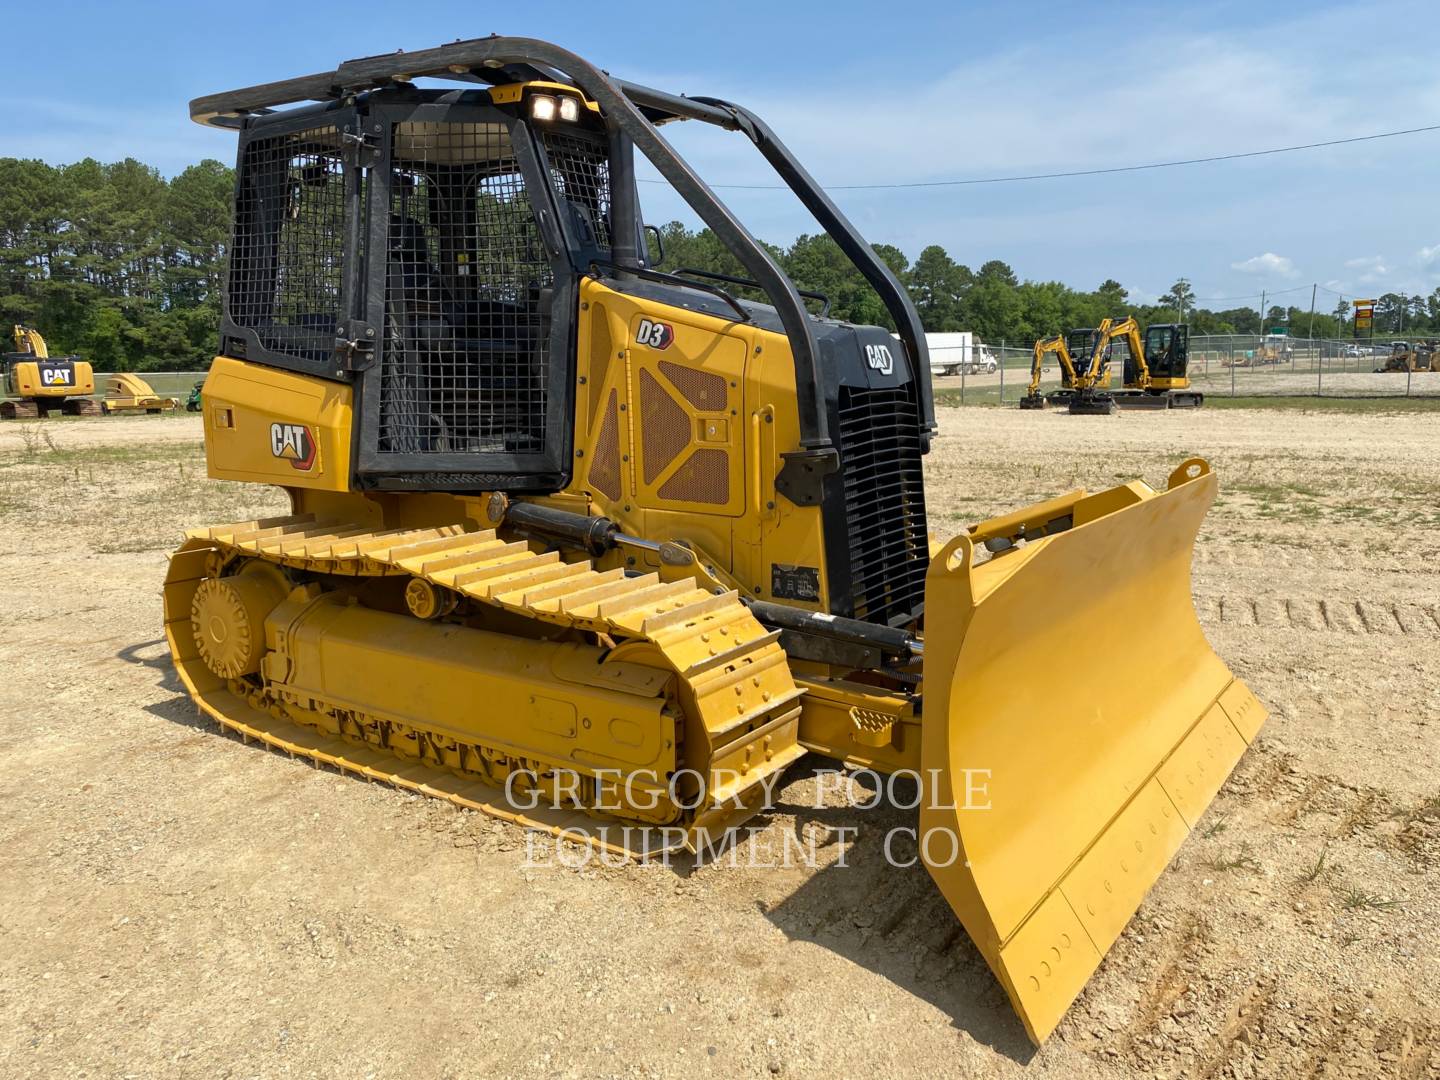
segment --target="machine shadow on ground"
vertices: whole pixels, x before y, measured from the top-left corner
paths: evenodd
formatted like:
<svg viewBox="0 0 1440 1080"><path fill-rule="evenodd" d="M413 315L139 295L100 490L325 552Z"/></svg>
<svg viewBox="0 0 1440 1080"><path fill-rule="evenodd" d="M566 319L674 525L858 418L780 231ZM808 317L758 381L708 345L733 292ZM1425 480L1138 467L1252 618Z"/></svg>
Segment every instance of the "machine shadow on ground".
<svg viewBox="0 0 1440 1080"><path fill-rule="evenodd" d="M771 816L790 819L800 849L816 831L845 837L843 852L837 847L834 860L805 880L796 891L761 912L791 939L814 943L874 973L945 1013L954 1027L1019 1064L1028 1063L1036 1052L1001 988L921 862L915 839L919 811L902 809L866 785L866 773L854 779L858 805L816 806L802 797L788 798L782 789ZM839 762L802 764L787 777L792 782L838 768ZM901 804L913 803L911 794L897 788L896 797ZM866 804L877 794L881 797L873 808Z"/></svg>
<svg viewBox="0 0 1440 1080"><path fill-rule="evenodd" d="M887 980L945 1013L955 1028L1018 1063L1025 1064L1036 1054L1003 992L920 861L913 836L918 812L899 808L867 784L863 774L853 781L858 805L815 806L803 793L787 794L839 766L825 760L792 768L773 805L746 823L752 837L768 830L792 830L798 851L810 849L814 835L840 837L831 861L776 905L756 901L759 911L792 940L814 943ZM163 637L130 644L114 654L122 663L142 665L158 675L157 687L175 696L144 706L145 712L183 727L211 732L216 726L192 703L180 682ZM711 861L733 860L742 868L748 862L745 833L739 832L708 854ZM683 855L666 863L677 878L688 879L701 869L695 856ZM239 742L239 737L221 729L216 734ZM911 801L903 790L896 792L901 802ZM873 807L866 805L877 793L881 799Z"/></svg>
<svg viewBox="0 0 1440 1080"><path fill-rule="evenodd" d="M189 698L174 667L165 639L158 638L132 644L118 651L114 656L123 663L146 667L159 676L158 687L174 696L168 699L144 706L144 710L162 719L197 730L209 730L214 726Z"/></svg>

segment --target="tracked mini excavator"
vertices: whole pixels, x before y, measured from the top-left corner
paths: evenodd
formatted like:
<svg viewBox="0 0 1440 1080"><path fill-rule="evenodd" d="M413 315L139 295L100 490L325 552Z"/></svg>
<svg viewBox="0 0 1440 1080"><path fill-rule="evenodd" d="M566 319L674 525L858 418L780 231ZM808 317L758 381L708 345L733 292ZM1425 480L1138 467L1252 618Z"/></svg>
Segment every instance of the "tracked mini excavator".
<svg viewBox="0 0 1440 1080"><path fill-rule="evenodd" d="M6 354L0 360L3 365L4 399L0 401L0 419L26 419L47 416L55 410L69 416L98 414L99 408L89 396L94 393L94 379L91 364L75 356L51 357L45 340L37 330L18 324L13 327L14 351Z"/></svg>
<svg viewBox="0 0 1440 1080"><path fill-rule="evenodd" d="M1188 375L1188 326L1184 324L1153 324L1147 327L1142 338L1139 325L1133 317L1103 323L1100 335L1108 342L1123 342L1126 348L1123 364L1123 388L1106 394L1121 408L1159 409L1201 407L1204 395L1191 387Z"/></svg>
<svg viewBox="0 0 1440 1080"><path fill-rule="evenodd" d="M1203 393L1192 388L1188 376L1188 327L1184 324L1154 324L1146 329L1143 341L1138 324L1131 316L1120 320L1104 319L1098 329L1071 331L1069 342L1055 345L1056 338L1037 341L1031 381L1020 408L1036 409L1048 404L1068 404L1071 414L1109 415L1119 408L1153 409L1196 408L1203 404ZM1062 388L1042 397L1039 390L1043 352L1056 351L1063 369ZM1121 389L1110 390L1112 353L1116 341L1125 344Z"/></svg>
<svg viewBox="0 0 1440 1080"><path fill-rule="evenodd" d="M1055 335L1051 337L1037 340L1033 349L1031 378L1026 391L1017 404L1021 410L1040 410L1050 403L1047 397L1040 392L1045 356L1054 354L1060 368L1062 387L1060 392L1073 391L1076 377L1076 370L1064 335Z"/></svg>
<svg viewBox="0 0 1440 1080"><path fill-rule="evenodd" d="M180 678L205 714L250 740L564 836L632 851L653 834L701 851L763 805L788 767L809 750L871 769L925 778L917 830L925 863L1038 1043L1052 1031L1256 734L1266 712L1206 643L1189 594L1191 547L1217 486L1205 461L1180 462L1162 491L1137 481L1096 493L1076 491L975 526L944 544L928 539L922 463L935 432L924 333L905 290L764 122L742 106L619 81L566 50L536 40L495 37L347 62L328 72L195 100L194 119L239 133L235 225L219 350L204 387L202 411L210 476L284 487L291 513L194 531L172 558L164 591L165 630ZM884 301L900 335L812 315L778 264L665 139L665 125L686 119L746 135ZM721 280L667 272L648 262L634 174L638 150L738 259L768 302L742 300ZM1077 640L1100 641L1138 662L1119 675L1100 663L1037 675L1034 656L1068 652Z"/></svg>

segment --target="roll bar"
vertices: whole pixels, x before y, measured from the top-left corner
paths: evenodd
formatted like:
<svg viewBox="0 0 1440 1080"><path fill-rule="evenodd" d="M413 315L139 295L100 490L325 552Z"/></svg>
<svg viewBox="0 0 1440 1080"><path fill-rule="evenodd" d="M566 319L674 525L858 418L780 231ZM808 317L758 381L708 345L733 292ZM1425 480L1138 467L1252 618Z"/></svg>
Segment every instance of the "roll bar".
<svg viewBox="0 0 1440 1080"><path fill-rule="evenodd" d="M637 147L738 260L774 304L794 354L802 454L829 458L834 452L823 401L818 400L817 344L800 293L777 263L661 134L657 125L672 119L693 119L745 134L881 297L913 361L920 390L922 436L935 430L928 352L919 316L900 282L767 125L748 110L718 99L678 96L613 78L569 50L535 39L491 36L409 53L402 52L347 61L332 71L197 98L189 104L192 120L221 128L238 128L247 114L264 113L279 105L339 99L416 78L436 77L491 84L547 80L569 82L598 104L610 127Z"/></svg>

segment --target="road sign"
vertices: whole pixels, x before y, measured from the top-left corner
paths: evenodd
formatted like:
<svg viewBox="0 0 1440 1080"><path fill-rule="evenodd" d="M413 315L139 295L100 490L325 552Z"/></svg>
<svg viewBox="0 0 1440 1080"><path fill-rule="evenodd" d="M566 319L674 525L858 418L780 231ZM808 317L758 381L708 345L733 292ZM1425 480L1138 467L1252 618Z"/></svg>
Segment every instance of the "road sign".
<svg viewBox="0 0 1440 1080"><path fill-rule="evenodd" d="M1363 334L1368 335L1373 333L1373 319L1375 299L1357 300L1352 301L1354 307L1353 336L1358 338Z"/></svg>

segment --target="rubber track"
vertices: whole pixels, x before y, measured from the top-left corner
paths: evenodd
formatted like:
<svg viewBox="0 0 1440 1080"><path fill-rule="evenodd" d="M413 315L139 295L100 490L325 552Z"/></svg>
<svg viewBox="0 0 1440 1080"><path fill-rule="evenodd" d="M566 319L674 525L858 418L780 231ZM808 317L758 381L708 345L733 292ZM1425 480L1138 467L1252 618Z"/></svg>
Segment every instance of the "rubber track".
<svg viewBox="0 0 1440 1080"><path fill-rule="evenodd" d="M248 521L191 531L173 560L167 591L205 576L201 566L206 551L264 559L286 567L331 575L419 577L482 604L556 625L605 634L619 642L648 641L689 687L680 700L698 711L716 747L723 747L728 732L750 725L757 728L798 712L800 696L776 633L764 630L734 592L714 594L693 581L662 582L656 573L627 576L622 569L598 571L587 563L565 563L555 551L536 555L525 542L505 542L493 530L467 531L463 525L380 531L306 514ZM228 714L192 685L197 703L223 726L294 755L563 835L574 825L598 820L573 811L550 817L509 813L486 784L463 780L447 770L365 749L248 708L250 723ZM805 753L797 743L783 747L753 773L756 782L787 767ZM189 617L167 604L167 618L172 625ZM763 695L752 693L740 693L744 681Z"/></svg>

